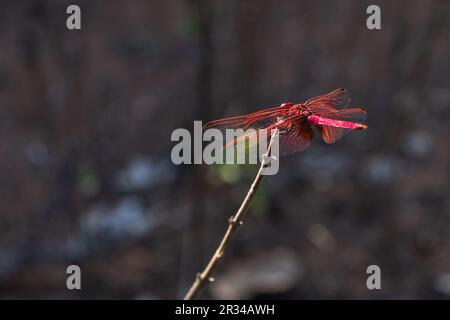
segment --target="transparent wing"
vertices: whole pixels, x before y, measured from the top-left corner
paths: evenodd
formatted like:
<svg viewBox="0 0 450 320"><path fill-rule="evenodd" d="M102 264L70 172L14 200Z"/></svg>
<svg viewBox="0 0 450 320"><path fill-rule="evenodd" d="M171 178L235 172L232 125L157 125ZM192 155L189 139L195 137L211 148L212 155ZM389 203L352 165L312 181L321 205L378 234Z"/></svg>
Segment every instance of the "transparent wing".
<svg viewBox="0 0 450 320"><path fill-rule="evenodd" d="M292 154L307 149L311 143L314 135L313 131L310 126L299 126L296 130L292 130L290 134L280 136L279 140L280 144L280 155L284 156Z"/></svg>
<svg viewBox="0 0 450 320"><path fill-rule="evenodd" d="M360 108L336 109L327 106L321 105L315 107L313 111L314 114L320 116L331 119L335 119L340 120L356 122L364 121L366 119L367 115L366 111Z"/></svg>
<svg viewBox="0 0 450 320"><path fill-rule="evenodd" d="M347 89L339 88L327 94L315 97L310 99L305 102L305 105L313 111L316 107L324 106L333 108L338 109L342 109L347 107L350 102L350 98Z"/></svg>
<svg viewBox="0 0 450 320"><path fill-rule="evenodd" d="M321 132L322 138L326 143L330 144L335 142L342 138L344 135L353 130L349 129L340 128L329 126L324 125L322 126L321 127Z"/></svg>
<svg viewBox="0 0 450 320"><path fill-rule="evenodd" d="M365 110L356 107L346 108L351 100L346 89L339 88L325 95L316 97L308 100L305 104L313 114L326 118L346 121L357 122L365 120L367 114ZM325 125L320 126L323 140L327 143L333 143L342 138L347 133L353 130L349 129L341 128Z"/></svg>
<svg viewBox="0 0 450 320"><path fill-rule="evenodd" d="M248 128L261 129L266 128L276 123L280 120L280 117L284 117L289 114L289 107L273 107L275 108L270 108L259 111L245 115L215 120L207 123L203 126L203 129L213 128L217 128L221 130L228 129L226 128L233 129L240 128L244 130Z"/></svg>
<svg viewBox="0 0 450 320"><path fill-rule="evenodd" d="M249 129L254 129L257 131L245 132L241 135L228 140L225 144L225 149L232 146L236 146L241 143L245 143L245 150L258 145L261 129L266 129L267 144L270 141L273 130L278 129L279 131L280 155L287 155L306 149L310 144L313 136L313 132L311 128L307 123L300 125L300 115L289 115L289 111L290 107L278 107L260 111L247 115L216 120L207 123L203 128L206 129L213 127L223 131L226 129L242 129L246 131Z"/></svg>
<svg viewBox="0 0 450 320"><path fill-rule="evenodd" d="M366 111L360 108L353 108L338 110L330 108L325 107L321 107L316 110L316 114L327 118L347 121L356 122L358 123L366 119ZM325 125L321 126L322 138L327 143L333 143L342 138L344 135L353 130L354 129L341 128Z"/></svg>

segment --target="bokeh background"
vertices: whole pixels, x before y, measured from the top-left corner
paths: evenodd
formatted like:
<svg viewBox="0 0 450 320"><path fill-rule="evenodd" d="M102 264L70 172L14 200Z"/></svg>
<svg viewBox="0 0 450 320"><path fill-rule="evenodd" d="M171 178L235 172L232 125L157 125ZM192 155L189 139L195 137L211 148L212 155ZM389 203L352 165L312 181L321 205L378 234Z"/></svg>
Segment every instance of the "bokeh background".
<svg viewBox="0 0 450 320"><path fill-rule="evenodd" d="M371 299L450 298L450 68L450 1L268 1L163 1L137 0L121 1L1 0L0 11L0 298L20 298L97 299L101 298L154 299L181 298L222 237L228 218L237 209L257 170L257 166L174 166L170 159L170 133L177 128L193 129L193 120L209 120L248 112L290 101L299 102L342 86L350 90L353 104L367 109L369 130L350 134L334 145L325 145L318 136L307 151L281 159L279 174L266 178L233 243L216 273L216 281L203 292L201 298ZM66 289L66 267L72 263L82 267L82 291ZM366 289L366 268L373 263L382 267L382 291ZM82 31L66 30L67 5L78 4L82 11ZM371 3L381 6L382 30L366 29L366 9Z"/></svg>

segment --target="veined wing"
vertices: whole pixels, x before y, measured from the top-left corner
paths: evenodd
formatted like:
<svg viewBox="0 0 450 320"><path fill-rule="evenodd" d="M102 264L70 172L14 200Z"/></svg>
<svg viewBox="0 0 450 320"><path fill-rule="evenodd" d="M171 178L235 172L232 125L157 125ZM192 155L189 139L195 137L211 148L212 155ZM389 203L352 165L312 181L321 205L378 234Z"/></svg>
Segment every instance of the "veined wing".
<svg viewBox="0 0 450 320"><path fill-rule="evenodd" d="M307 101L305 104L313 114L330 119L354 122L359 122L366 119L366 111L360 108L355 107L349 108L345 108L349 105L350 99L347 90L340 88L325 95L313 98ZM320 125L323 140L327 143L333 143L342 138L347 133L351 131L352 129L341 128L327 125Z"/></svg>
<svg viewBox="0 0 450 320"><path fill-rule="evenodd" d="M305 102L305 105L312 110L317 107L324 106L333 108L338 109L342 109L347 107L351 99L350 99L347 89L339 88L327 94L315 97L310 99Z"/></svg>
<svg viewBox="0 0 450 320"><path fill-rule="evenodd" d="M249 128L258 129L264 129L269 127L275 124L286 117L289 113L290 107L284 106L280 106L278 107L270 108L244 115L220 119L208 122L203 127L203 129L213 128L217 128L221 130L228 129L235 129L239 128L245 130Z"/></svg>
<svg viewBox="0 0 450 320"><path fill-rule="evenodd" d="M298 125L297 127L291 128L290 133L280 136L279 140L280 146L280 155L284 156L288 155L307 149L311 143L312 139L313 139L314 133L310 126L306 126Z"/></svg>
<svg viewBox="0 0 450 320"><path fill-rule="evenodd" d="M333 91L325 95L316 97L308 100L305 104L310 111L314 114L324 117L332 119L336 119L348 121L353 121L351 120L360 121L365 120L366 116L366 111L360 108L355 107L349 108L345 108L349 105L350 99L347 90L341 88Z"/></svg>
<svg viewBox="0 0 450 320"><path fill-rule="evenodd" d="M313 133L309 125L305 124L304 126L300 126L300 115L289 115L290 106L282 106L263 110L246 115L216 120L207 123L202 129L216 128L222 131L226 129L242 129L246 131L242 135L226 141L225 148L236 146L240 143L245 143L245 150L257 145L260 140L262 130L266 129L267 145L270 141L274 129L279 129L279 143L281 155L288 155L307 148L310 144L313 136ZM247 129L254 129L254 131L247 131Z"/></svg>

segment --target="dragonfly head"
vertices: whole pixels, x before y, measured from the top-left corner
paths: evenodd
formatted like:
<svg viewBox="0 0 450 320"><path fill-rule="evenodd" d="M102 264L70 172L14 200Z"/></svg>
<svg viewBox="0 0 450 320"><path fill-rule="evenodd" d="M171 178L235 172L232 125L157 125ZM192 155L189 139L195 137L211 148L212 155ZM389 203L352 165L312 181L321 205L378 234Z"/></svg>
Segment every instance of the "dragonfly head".
<svg viewBox="0 0 450 320"><path fill-rule="evenodd" d="M294 105L291 103L285 103L281 106L285 105L286 107L290 107L288 112L290 116L295 116L300 114L301 112L301 108L300 110L299 105Z"/></svg>
<svg viewBox="0 0 450 320"><path fill-rule="evenodd" d="M293 105L293 103L291 102L285 102L281 104L280 107L289 107Z"/></svg>

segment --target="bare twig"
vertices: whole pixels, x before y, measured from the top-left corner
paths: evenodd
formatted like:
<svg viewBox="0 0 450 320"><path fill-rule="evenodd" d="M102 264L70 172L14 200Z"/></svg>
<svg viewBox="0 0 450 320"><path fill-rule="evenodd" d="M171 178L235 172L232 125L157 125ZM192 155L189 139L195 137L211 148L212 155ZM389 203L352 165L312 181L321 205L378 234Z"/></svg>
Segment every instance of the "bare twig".
<svg viewBox="0 0 450 320"><path fill-rule="evenodd" d="M191 300L195 298L206 284L215 280L211 276L214 269L218 264L231 241L232 236L236 231L238 226L242 225L244 216L265 175L262 174L265 168L270 165L270 160L269 156L271 152L273 142L277 134L278 134L276 129L272 136L266 154L262 156L261 165L253 182L247 194L238 210L234 215L230 217L228 227L220 243L215 252L202 272L198 273L195 280L184 297L184 300Z"/></svg>

